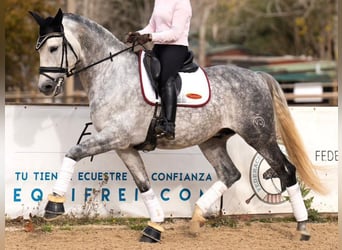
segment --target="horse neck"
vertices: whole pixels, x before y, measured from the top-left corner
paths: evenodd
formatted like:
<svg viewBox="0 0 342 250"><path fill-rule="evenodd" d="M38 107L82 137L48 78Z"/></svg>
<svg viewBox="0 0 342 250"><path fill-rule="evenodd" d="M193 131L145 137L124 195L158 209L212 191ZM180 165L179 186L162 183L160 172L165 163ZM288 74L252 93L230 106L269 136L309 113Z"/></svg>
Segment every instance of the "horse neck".
<svg viewBox="0 0 342 250"><path fill-rule="evenodd" d="M78 66L78 69L85 67L95 62L103 59L107 57L112 53L113 54L126 48L126 46L121 42L110 32L94 22L78 16L69 14L65 19L65 23L63 23L66 29L76 37L80 47L80 62ZM131 55L127 51L125 53L115 57L111 60L106 61L88 69L79 74L83 86L88 93L89 101L91 101L93 94L89 93L95 89L106 89L106 86L96 86L99 84L105 85L106 84L111 84L111 90L115 85L116 78L114 74L123 75L119 72L122 67L127 67L136 63L136 57ZM111 93L105 92L102 95ZM114 72L111 74L108 72ZM105 79L106 77L111 79Z"/></svg>

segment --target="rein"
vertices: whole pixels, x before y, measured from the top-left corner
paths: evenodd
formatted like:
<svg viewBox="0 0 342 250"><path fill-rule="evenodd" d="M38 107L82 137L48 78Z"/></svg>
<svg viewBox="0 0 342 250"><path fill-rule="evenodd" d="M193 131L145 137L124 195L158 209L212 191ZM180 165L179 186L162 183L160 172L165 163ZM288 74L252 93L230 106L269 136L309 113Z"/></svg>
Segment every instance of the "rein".
<svg viewBox="0 0 342 250"><path fill-rule="evenodd" d="M129 50L133 50L136 45L134 43L133 45L129 47L119 51L114 54L113 54L110 52L108 57L106 57L102 59L88 65L80 69L76 70L74 69L76 68L71 69L70 72L66 72L67 77L74 75L86 70L103 62L109 60L113 61L112 59L120 54Z"/></svg>

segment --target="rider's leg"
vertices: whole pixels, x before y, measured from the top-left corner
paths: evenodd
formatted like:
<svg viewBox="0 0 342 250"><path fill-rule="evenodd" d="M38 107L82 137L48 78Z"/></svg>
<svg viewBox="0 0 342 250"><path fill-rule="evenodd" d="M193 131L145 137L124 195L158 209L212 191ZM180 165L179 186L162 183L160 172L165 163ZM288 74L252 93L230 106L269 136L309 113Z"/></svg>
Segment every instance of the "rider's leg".
<svg viewBox="0 0 342 250"><path fill-rule="evenodd" d="M157 129L160 132L164 134L167 139L171 140L175 138L175 124L176 114L177 96L174 77L170 77L163 87L160 90L160 96L161 94L163 113L165 118L162 124L162 126L157 126L156 130Z"/></svg>
<svg viewBox="0 0 342 250"><path fill-rule="evenodd" d="M155 54L158 58L160 62L161 66L161 70L158 88L162 102L162 109L163 121L156 128L156 132L164 136L168 139L174 139L175 123L176 114L177 96L175 84L175 78L183 65L185 59L188 53L188 49L186 46L172 45L155 45L153 50Z"/></svg>

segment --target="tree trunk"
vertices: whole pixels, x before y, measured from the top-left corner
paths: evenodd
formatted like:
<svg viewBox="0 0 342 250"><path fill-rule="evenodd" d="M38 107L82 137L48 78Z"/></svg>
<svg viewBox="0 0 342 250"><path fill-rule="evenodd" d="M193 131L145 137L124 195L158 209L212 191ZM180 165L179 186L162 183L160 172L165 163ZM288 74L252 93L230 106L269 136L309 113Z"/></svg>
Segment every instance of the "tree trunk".
<svg viewBox="0 0 342 250"><path fill-rule="evenodd" d="M210 15L210 13L215 6L216 6L217 2L218 1L214 0L209 3L205 4L203 4L203 12L201 13L201 17L199 29L199 47L198 51L199 55L199 65L203 67L206 66L206 47L207 43L206 40L206 36L207 22Z"/></svg>

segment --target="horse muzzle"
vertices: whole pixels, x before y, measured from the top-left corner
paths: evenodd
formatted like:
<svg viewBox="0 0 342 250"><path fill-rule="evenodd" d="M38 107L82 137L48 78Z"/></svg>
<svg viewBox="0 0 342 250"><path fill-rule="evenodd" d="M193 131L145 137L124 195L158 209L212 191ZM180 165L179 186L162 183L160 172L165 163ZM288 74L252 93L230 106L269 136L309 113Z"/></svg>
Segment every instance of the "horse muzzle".
<svg viewBox="0 0 342 250"><path fill-rule="evenodd" d="M40 92L47 96L56 96L62 92L64 85L64 77L61 77L57 78L52 81L48 80L41 84L39 87Z"/></svg>

